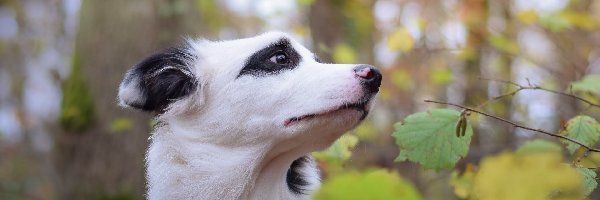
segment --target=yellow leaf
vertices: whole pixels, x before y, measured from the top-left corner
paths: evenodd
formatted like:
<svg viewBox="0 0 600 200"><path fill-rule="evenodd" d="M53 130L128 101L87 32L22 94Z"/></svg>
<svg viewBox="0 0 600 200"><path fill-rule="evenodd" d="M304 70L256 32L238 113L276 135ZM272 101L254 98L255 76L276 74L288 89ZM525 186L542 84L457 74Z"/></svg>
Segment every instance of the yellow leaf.
<svg viewBox="0 0 600 200"><path fill-rule="evenodd" d="M529 9L531 10L526 10L519 13L518 14L517 16L518 20L526 24L531 24L535 23L538 19L537 11Z"/></svg>
<svg viewBox="0 0 600 200"><path fill-rule="evenodd" d="M600 27L600 22L594 18L591 14L587 13L573 12L566 11L562 13L559 15L575 26L585 30L592 30L597 28Z"/></svg>
<svg viewBox="0 0 600 200"><path fill-rule="evenodd" d="M385 170L373 170L375 171L357 172L351 171L333 177L325 181L320 189L315 194L313 199L318 200L388 200L392 199L413 200L419 200L423 199L416 188L408 181L401 177L396 172L389 172Z"/></svg>
<svg viewBox="0 0 600 200"><path fill-rule="evenodd" d="M497 156L485 158L482 162L480 168L475 177L473 192L475 199L488 200L512 200L519 199L536 200L559 199L583 199L582 178L580 174L573 168L568 165L562 163L562 155L558 153L550 153L523 154L505 153Z"/></svg>
<svg viewBox="0 0 600 200"><path fill-rule="evenodd" d="M473 182L475 174L475 170L473 165L469 164L468 164L465 170L461 175L456 171L452 172L450 180L450 185L454 187L454 193L459 197L465 199L467 199L471 194L473 186Z"/></svg>
<svg viewBox="0 0 600 200"><path fill-rule="evenodd" d="M407 52L413 49L415 43L414 39L408 30L408 29L404 28L400 28L400 29L390 34L387 41L387 45L390 50L394 51Z"/></svg>

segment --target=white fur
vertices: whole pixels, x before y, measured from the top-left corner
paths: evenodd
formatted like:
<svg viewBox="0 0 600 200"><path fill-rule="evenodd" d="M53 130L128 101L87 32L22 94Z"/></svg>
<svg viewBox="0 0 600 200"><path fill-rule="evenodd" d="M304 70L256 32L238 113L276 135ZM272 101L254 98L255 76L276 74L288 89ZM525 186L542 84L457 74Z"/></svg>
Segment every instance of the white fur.
<svg viewBox="0 0 600 200"><path fill-rule="evenodd" d="M190 69L199 82L199 88L190 95L171 104L166 112L156 118L162 123L153 133L147 155L148 199L254 199L258 200L279 199L309 199L311 195L300 195L290 192L286 183L286 173L293 161L313 151L324 149L345 132L356 126L360 121L361 113L355 110L347 109L323 115L286 127L283 123L288 119L314 113L321 113L338 108L342 104L359 100L363 95L362 88L352 69L357 65L324 64L314 61L312 53L284 33L272 32L251 38L217 42L202 40L188 40L193 48L192 53L198 57ZM288 38L294 48L302 57L301 62L295 69L264 77L244 76L236 78L249 56L283 37ZM121 84L119 94L121 104L125 105L124 99L142 100L133 85ZM308 177L312 191L319 185L319 175L314 162L301 169Z"/></svg>

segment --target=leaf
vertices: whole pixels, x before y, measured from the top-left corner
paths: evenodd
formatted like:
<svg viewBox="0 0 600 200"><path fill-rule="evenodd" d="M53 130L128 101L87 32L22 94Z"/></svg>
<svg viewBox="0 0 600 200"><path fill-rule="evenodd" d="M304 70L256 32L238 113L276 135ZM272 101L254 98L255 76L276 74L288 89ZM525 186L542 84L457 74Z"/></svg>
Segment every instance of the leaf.
<svg viewBox="0 0 600 200"><path fill-rule="evenodd" d="M122 132L130 130L134 127L133 126L132 120L126 117L120 117L115 119L110 123L110 128L111 132Z"/></svg>
<svg viewBox="0 0 600 200"><path fill-rule="evenodd" d="M538 19L538 16L536 11L531 9L530 10L526 10L519 13L518 12L517 19L520 21L526 24L531 24L535 23Z"/></svg>
<svg viewBox="0 0 600 200"><path fill-rule="evenodd" d="M519 52L519 47L517 43L516 42L509 39L504 36L500 35L493 35L489 37L489 41L492 46L501 51L505 53L512 54L518 54Z"/></svg>
<svg viewBox="0 0 600 200"><path fill-rule="evenodd" d="M336 140L334 144L326 150L318 152L314 152L313 155L317 159L325 161L329 163L339 163L343 162L347 160L351 157L352 153L352 149L358 144L358 137L350 134L346 134Z"/></svg>
<svg viewBox="0 0 600 200"><path fill-rule="evenodd" d="M566 123L566 128L560 133L569 138L582 143L587 146L591 146L597 142L600 138L600 131L599 133L600 124L593 118L584 115L580 115L575 117L571 119ZM567 145L566 147L568 151L572 154L581 146L577 144L566 140L560 140Z"/></svg>
<svg viewBox="0 0 600 200"><path fill-rule="evenodd" d="M430 79L433 84L440 85L445 85L449 83L453 80L453 75L451 70L447 67L433 67L430 74Z"/></svg>
<svg viewBox="0 0 600 200"><path fill-rule="evenodd" d="M457 161L461 158L467 155L473 131L471 126L467 124L465 135L461 137L456 137L455 127L460 117L460 113L456 111L448 109L436 109L426 112L422 112L413 114L407 117L403 123L398 123L394 126L396 130L393 135L400 150L399 156L395 160L400 161L408 160L420 163L424 168L437 170L453 168Z"/></svg>
<svg viewBox="0 0 600 200"><path fill-rule="evenodd" d="M575 92L587 92L596 93L600 92L600 75L596 74L590 74L592 75L587 75L582 78L582 80L576 81L571 83L570 87L572 87L570 89Z"/></svg>
<svg viewBox="0 0 600 200"><path fill-rule="evenodd" d="M350 172L333 177L325 182L320 189L316 193L314 197L315 200L362 200L366 199L371 200L386 200L391 199L414 200L421 200L422 198L418 192L411 183L401 178L398 174L384 170L377 170L363 173L354 172Z"/></svg>
<svg viewBox="0 0 600 200"><path fill-rule="evenodd" d="M403 28L401 28L396 31L390 34L387 41L387 45L390 50L394 51L407 52L413 49L415 43L414 39L408 30L409 29Z"/></svg>
<svg viewBox="0 0 600 200"><path fill-rule="evenodd" d="M505 200L519 199L536 200L559 199L583 199L582 183L582 178L576 170L568 165L563 164L562 155L558 153L517 154L511 153L504 153L497 156L484 158L475 177L473 189L473 193L474 199L489 200Z"/></svg>
<svg viewBox="0 0 600 200"><path fill-rule="evenodd" d="M561 32L571 27L573 25L567 19L560 15L556 14L551 14L553 15L548 15L541 18L540 23L543 27L548 29L553 32Z"/></svg>
<svg viewBox="0 0 600 200"><path fill-rule="evenodd" d="M562 149L561 146L555 143L548 141L540 139L534 139L536 140L529 141L523 144L517 151L518 154L540 153L549 153L547 152L556 153L562 153Z"/></svg>
<svg viewBox="0 0 600 200"><path fill-rule="evenodd" d="M587 196L591 194L597 186L598 184L596 181L596 177L597 175L593 170L585 168L576 168L583 178L583 180L582 185L583 183L584 196Z"/></svg>
<svg viewBox="0 0 600 200"><path fill-rule="evenodd" d="M600 24L599 23L591 13L586 13L570 11L566 11L560 14L564 18L576 27L589 31L591 31L598 28Z"/></svg>
<svg viewBox="0 0 600 200"><path fill-rule="evenodd" d="M463 199L467 199L471 195L472 191L475 172L474 166L470 164L468 164L465 170L460 176L458 171L453 171L451 175L450 181L450 185L454 187L454 193L459 197Z"/></svg>

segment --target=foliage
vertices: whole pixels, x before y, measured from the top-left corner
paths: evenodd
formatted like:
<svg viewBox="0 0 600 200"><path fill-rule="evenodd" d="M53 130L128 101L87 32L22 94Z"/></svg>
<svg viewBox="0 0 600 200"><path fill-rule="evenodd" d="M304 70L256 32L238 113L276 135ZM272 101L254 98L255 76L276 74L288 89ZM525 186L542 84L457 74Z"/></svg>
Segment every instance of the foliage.
<svg viewBox="0 0 600 200"><path fill-rule="evenodd" d="M414 38L411 36L409 31L405 28L399 28L399 29L391 33L387 40L387 44L388 48L394 51L407 52L413 49L415 44Z"/></svg>
<svg viewBox="0 0 600 200"><path fill-rule="evenodd" d="M457 136L456 128L460 125L461 119L464 119L459 112L448 109L436 109L426 112L422 112L410 115L401 123L395 124L396 130L393 135L400 149L400 153L396 159L398 161L410 160L420 163L424 168L437 170L453 168L457 161L462 157L466 156L473 133L471 126L464 121L464 134Z"/></svg>
<svg viewBox="0 0 600 200"><path fill-rule="evenodd" d="M576 168L577 170L583 178L583 192L585 196L586 196L590 195L597 186L598 184L596 181L596 179L597 173L590 169L584 168L578 167L580 168Z"/></svg>
<svg viewBox="0 0 600 200"><path fill-rule="evenodd" d="M600 124L594 119L588 116L577 116L567 121L565 129L560 133L570 138L583 143L584 144L590 146L596 143L600 138ZM576 150L580 148L580 145L565 140L561 140L566 144L566 147L571 154L575 153Z"/></svg>
<svg viewBox="0 0 600 200"><path fill-rule="evenodd" d="M71 71L68 78L63 85L63 96L59 121L61 125L65 130L73 132L79 132L89 127L92 123L95 117L94 101L91 95L86 81L82 76L80 69L80 61L78 55L74 53L73 57Z"/></svg>
<svg viewBox="0 0 600 200"><path fill-rule="evenodd" d="M582 80L576 81L572 83L571 84L571 90L577 92L586 92L599 93L600 91L600 75L586 75Z"/></svg>
<svg viewBox="0 0 600 200"><path fill-rule="evenodd" d="M523 199L534 200L557 199L583 199L582 186L582 179L575 169L562 163L562 155L555 153L542 153L524 154L504 153L497 156L484 158L478 171L474 178L473 196L477 199L487 200L502 199Z"/></svg>
<svg viewBox="0 0 600 200"><path fill-rule="evenodd" d="M131 119L124 117L120 117L115 119L111 122L110 127L111 132L124 132L132 129L133 127L133 123Z"/></svg>
<svg viewBox="0 0 600 200"><path fill-rule="evenodd" d="M358 137L350 134L346 134L339 139L330 147L326 151L314 152L312 155L318 160L323 162L330 173L333 172L333 173L337 172L342 171L342 167L343 163L349 159L352 154L351 150L358 144Z"/></svg>
<svg viewBox="0 0 600 200"><path fill-rule="evenodd" d="M319 191L317 191L314 197L315 200L365 200L363 199L376 200L401 199L404 200L419 200L423 199L411 183L401 178L397 173L384 170L376 170L359 173L360 172L349 172L334 177L324 182Z"/></svg>
<svg viewBox="0 0 600 200"><path fill-rule="evenodd" d="M516 153L506 152L496 156L488 157L484 158L480 165L479 170L475 170L474 167L469 165L465 171L459 176L457 172L453 172L450 183L454 188L455 194L462 198L480 199L484 200L491 199L537 199L541 200L550 199L581 199L592 191L596 186L595 177L595 173L589 169L572 167L563 163L563 160L560 147L554 143L542 140L536 140L523 144Z"/></svg>

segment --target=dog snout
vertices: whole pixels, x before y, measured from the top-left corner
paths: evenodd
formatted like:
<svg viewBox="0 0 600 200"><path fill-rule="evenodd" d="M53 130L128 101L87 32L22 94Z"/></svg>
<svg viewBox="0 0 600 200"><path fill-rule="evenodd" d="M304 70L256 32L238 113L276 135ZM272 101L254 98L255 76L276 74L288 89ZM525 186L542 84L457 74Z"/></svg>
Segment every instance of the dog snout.
<svg viewBox="0 0 600 200"><path fill-rule="evenodd" d="M359 65L354 68L354 72L356 76L360 79L366 90L370 93L375 93L379 91L379 88L381 84L382 76L380 72L372 66L370 65Z"/></svg>

